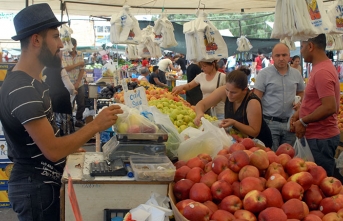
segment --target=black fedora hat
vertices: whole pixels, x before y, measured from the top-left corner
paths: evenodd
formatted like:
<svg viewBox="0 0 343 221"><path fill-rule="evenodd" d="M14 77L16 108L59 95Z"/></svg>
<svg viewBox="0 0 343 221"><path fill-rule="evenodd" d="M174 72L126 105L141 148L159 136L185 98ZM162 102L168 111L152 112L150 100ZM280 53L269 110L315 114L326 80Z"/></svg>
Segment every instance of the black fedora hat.
<svg viewBox="0 0 343 221"><path fill-rule="evenodd" d="M46 3L41 4L35 4L27 7L21 10L14 18L14 24L16 31L17 35L12 37L13 40L20 40L30 36L39 32L46 29L53 27L57 27L61 25L67 23L58 21L49 5Z"/></svg>

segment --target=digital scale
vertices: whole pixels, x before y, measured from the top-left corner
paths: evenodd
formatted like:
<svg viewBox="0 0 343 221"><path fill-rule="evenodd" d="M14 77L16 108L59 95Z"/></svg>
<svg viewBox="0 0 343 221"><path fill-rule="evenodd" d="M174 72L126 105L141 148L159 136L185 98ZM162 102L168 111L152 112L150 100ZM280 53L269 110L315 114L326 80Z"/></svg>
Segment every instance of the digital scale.
<svg viewBox="0 0 343 221"><path fill-rule="evenodd" d="M143 133L121 134L117 134L114 136L102 147L104 156L104 161L100 162L92 162L90 165L90 176L124 176L121 174L127 175L129 168L125 167L125 163L129 163L129 156L166 156L166 147L164 143L168 140L168 134L166 130L162 125L158 125L158 131L155 133Z"/></svg>

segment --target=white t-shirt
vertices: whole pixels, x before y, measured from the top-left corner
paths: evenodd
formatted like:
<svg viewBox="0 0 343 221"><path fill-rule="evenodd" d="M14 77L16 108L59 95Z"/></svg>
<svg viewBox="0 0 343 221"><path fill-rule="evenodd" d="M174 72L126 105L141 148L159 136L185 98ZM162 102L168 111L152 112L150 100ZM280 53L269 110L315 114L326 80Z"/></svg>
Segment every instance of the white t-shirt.
<svg viewBox="0 0 343 221"><path fill-rule="evenodd" d="M203 72L198 75L194 78L194 81L199 84L200 84L200 88L202 92L203 96L203 98L205 98L211 94L217 87L218 76L220 73L220 78L219 87L226 84L226 75L223 73L217 71L217 72L214 78L210 81L206 80L206 74ZM225 104L222 100L215 108L216 113L219 114L224 114L224 108Z"/></svg>
<svg viewBox="0 0 343 221"><path fill-rule="evenodd" d="M172 64L172 61L170 59L167 58L165 59L160 60L158 64L157 65L161 71L166 72L168 67L170 66L168 65Z"/></svg>

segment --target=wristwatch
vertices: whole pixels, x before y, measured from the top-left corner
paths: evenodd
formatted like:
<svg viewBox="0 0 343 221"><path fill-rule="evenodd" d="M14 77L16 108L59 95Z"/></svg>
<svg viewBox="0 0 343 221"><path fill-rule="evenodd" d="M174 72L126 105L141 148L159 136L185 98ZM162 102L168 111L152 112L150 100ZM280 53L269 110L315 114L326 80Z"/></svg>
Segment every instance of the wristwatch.
<svg viewBox="0 0 343 221"><path fill-rule="evenodd" d="M307 127L309 125L305 123L304 122L301 117L299 120L304 127Z"/></svg>

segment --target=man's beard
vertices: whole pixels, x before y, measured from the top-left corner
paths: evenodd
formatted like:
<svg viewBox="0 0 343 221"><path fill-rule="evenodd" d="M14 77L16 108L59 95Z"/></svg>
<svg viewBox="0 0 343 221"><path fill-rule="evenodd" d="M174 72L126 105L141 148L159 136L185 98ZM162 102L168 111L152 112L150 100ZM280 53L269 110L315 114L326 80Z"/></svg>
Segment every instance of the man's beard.
<svg viewBox="0 0 343 221"><path fill-rule="evenodd" d="M47 67L54 68L60 68L61 66L61 60L58 53L57 54L58 50L55 55L52 54L47 45L45 41L44 41L39 55L38 58L43 65Z"/></svg>

